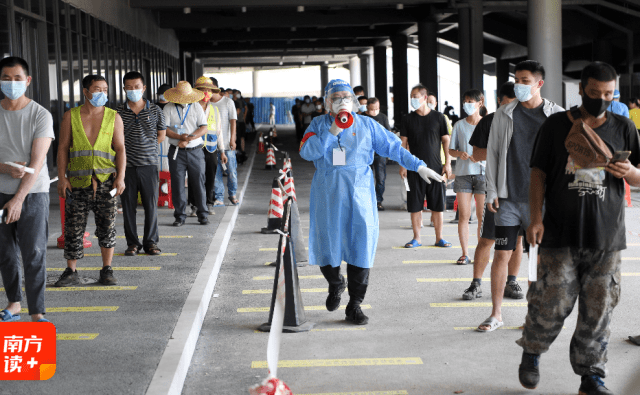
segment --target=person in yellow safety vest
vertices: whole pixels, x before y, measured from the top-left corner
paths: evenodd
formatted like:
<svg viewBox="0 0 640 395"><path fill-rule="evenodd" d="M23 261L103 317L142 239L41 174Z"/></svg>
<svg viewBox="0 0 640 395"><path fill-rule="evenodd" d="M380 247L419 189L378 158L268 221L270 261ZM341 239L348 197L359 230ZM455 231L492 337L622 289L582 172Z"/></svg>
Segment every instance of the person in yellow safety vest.
<svg viewBox="0 0 640 395"><path fill-rule="evenodd" d="M204 141L203 151L205 158L205 182L206 202L208 209L210 215L214 215L215 187L215 179L218 165L217 150L220 149L221 159L221 163L226 165L228 159L224 151L224 144L223 135L221 129L222 124L220 111L218 107L211 104L210 101L213 93L219 93L220 89L215 87L211 79L205 76L201 76L196 81L194 88L204 93L204 97L199 103L204 110L207 121L207 131L203 137ZM189 183L188 192L188 201L191 207L191 211L190 216L197 217L197 211L195 203L193 199L194 194L192 185Z"/></svg>
<svg viewBox="0 0 640 395"><path fill-rule="evenodd" d="M83 239L90 210L94 212L96 225L96 233L101 249L103 267L100 272L99 282L106 286L116 284L111 266L116 238L115 221L117 206L117 196L121 195L126 187L124 182L126 161L122 118L114 110L104 107L107 101L108 85L104 77L97 75L88 75L82 81L85 104L65 112L60 129L58 153L58 193L61 198L65 198L65 222L64 226L65 246L64 256L67 261L67 267L55 284L56 287L72 286L80 283L76 268L77 260L84 257Z"/></svg>

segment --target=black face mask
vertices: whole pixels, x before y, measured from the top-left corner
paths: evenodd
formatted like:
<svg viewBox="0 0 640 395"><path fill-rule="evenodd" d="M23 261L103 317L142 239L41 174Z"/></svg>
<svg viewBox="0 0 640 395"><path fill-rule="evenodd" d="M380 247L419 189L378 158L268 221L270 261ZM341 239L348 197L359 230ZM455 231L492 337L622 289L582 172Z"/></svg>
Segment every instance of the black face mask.
<svg viewBox="0 0 640 395"><path fill-rule="evenodd" d="M604 113L611 103L611 101L607 101L602 99L603 98L594 99L590 97L585 93L582 96L582 104L586 111L592 116L597 117Z"/></svg>

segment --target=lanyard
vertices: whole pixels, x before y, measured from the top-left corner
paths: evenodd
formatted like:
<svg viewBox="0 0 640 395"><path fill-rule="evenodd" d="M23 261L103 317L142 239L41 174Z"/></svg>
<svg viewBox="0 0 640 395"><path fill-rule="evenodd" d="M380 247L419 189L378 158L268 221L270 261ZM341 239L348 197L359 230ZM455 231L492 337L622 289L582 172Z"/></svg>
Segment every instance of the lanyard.
<svg viewBox="0 0 640 395"><path fill-rule="evenodd" d="M186 120L188 113L191 107L191 104L189 104L187 108L187 110L184 116L184 118L181 117L180 112L178 109L178 106L175 106L176 110L178 114L179 120L181 121L180 126L184 126L183 125Z"/></svg>

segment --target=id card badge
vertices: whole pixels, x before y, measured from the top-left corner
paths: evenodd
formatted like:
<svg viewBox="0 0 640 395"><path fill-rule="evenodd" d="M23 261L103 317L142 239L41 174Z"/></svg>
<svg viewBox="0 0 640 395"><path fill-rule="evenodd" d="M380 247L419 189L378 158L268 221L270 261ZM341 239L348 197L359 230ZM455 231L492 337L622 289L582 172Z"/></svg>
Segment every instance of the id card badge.
<svg viewBox="0 0 640 395"><path fill-rule="evenodd" d="M339 148L334 148L333 151L333 165L336 166L342 166L346 165L346 152L343 150Z"/></svg>
<svg viewBox="0 0 640 395"><path fill-rule="evenodd" d="M176 132L177 134L181 135L186 133L185 128L179 127Z"/></svg>

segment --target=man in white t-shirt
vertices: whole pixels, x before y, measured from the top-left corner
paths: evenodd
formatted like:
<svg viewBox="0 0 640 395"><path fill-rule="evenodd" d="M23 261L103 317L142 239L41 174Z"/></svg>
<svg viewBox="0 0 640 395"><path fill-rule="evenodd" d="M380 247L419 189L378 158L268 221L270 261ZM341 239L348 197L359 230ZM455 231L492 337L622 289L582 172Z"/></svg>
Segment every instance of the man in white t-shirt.
<svg viewBox="0 0 640 395"><path fill-rule="evenodd" d="M0 271L8 302L7 307L0 312L0 322L20 321L22 280L19 265L22 257L25 288L29 313L34 322L49 322L42 317L45 313L44 291L46 284L46 261L49 209L49 177L46 156L54 136L52 116L46 109L24 95L32 80L26 60L16 57L7 57L0 61L1 90L6 97L0 101L0 182L0 207L3 212L0 216L0 263ZM4 163L13 163L21 166L17 167ZM24 166L34 170L31 174Z"/></svg>

